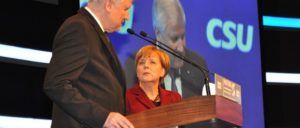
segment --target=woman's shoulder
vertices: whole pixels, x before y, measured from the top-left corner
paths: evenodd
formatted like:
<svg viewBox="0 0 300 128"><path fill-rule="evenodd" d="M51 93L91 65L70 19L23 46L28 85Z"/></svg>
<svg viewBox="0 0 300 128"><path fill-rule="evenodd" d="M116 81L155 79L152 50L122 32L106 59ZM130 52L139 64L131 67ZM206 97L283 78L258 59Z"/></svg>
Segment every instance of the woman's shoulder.
<svg viewBox="0 0 300 128"><path fill-rule="evenodd" d="M181 96L178 92L166 90L166 89L161 88L161 93L165 93L163 94L168 95L177 101L181 100Z"/></svg>
<svg viewBox="0 0 300 128"><path fill-rule="evenodd" d="M126 95L135 95L141 93L141 90L138 84L136 84L130 88L126 90Z"/></svg>

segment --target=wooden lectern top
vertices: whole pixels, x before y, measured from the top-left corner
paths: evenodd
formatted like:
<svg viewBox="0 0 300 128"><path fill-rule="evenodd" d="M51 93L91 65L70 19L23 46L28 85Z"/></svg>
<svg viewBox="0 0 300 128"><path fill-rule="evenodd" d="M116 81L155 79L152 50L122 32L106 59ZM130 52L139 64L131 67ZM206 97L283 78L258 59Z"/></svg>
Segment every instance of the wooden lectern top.
<svg viewBox="0 0 300 128"><path fill-rule="evenodd" d="M213 119L220 119L233 124L240 126L242 125L242 114L241 105L237 103L227 99L221 96L197 96L193 97L187 98L179 102L155 108L138 113L126 116L133 124L137 128L167 128L175 126L179 126L193 123L205 121Z"/></svg>

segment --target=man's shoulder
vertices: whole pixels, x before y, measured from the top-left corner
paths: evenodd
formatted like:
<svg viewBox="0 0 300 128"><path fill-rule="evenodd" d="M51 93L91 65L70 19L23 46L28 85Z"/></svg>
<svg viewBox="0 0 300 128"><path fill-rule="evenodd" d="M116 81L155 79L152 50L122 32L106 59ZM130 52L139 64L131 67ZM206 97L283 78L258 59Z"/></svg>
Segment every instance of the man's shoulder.
<svg viewBox="0 0 300 128"><path fill-rule="evenodd" d="M141 93L141 90L138 84L136 84L134 85L126 91L126 95L135 95Z"/></svg>
<svg viewBox="0 0 300 128"><path fill-rule="evenodd" d="M125 62L125 70L128 70L126 69L131 70L132 70L133 67L131 66L133 66L135 62L133 61L135 61L135 57L136 53L130 53L129 52L128 57Z"/></svg>
<svg viewBox="0 0 300 128"><path fill-rule="evenodd" d="M186 56L189 57L194 58L203 59L204 61L204 58L200 55L194 51L188 48L186 48Z"/></svg>
<svg viewBox="0 0 300 128"><path fill-rule="evenodd" d="M93 21L92 19L93 19L91 15L85 8L82 8L78 10L77 13L68 17L64 20L64 24L73 23L79 23L79 22L83 23L87 23Z"/></svg>
<svg viewBox="0 0 300 128"><path fill-rule="evenodd" d="M196 63L202 63L203 65L203 62L206 66L206 60L203 58L205 57L203 57L194 51L188 48L186 48L186 57L190 59L192 60L190 61L194 61Z"/></svg>
<svg viewBox="0 0 300 128"><path fill-rule="evenodd" d="M171 95L173 97L179 97L180 98L181 97L179 93L174 91L167 90L161 87L160 88L160 93L161 93L165 95Z"/></svg>
<svg viewBox="0 0 300 128"><path fill-rule="evenodd" d="M166 90L165 89L166 92L165 93L166 95L164 96L170 96L168 98L172 99L174 103L175 100L176 101L180 101L181 99L181 97L179 93L177 92Z"/></svg>
<svg viewBox="0 0 300 128"><path fill-rule="evenodd" d="M76 21L74 22L78 21L76 22L81 21L87 21L85 17L84 19L85 15L84 17L85 14L80 14L79 12L75 14L68 17L65 21L66 22L73 22Z"/></svg>
<svg viewBox="0 0 300 128"><path fill-rule="evenodd" d="M127 57L126 61L133 61L135 58L136 53L128 53L127 56L128 54L128 59Z"/></svg>

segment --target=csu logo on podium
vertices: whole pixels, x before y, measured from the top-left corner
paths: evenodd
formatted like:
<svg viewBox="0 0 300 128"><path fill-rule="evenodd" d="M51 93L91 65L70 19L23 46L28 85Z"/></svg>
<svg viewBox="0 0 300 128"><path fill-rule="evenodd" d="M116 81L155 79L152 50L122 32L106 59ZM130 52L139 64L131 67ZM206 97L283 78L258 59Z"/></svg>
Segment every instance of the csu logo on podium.
<svg viewBox="0 0 300 128"><path fill-rule="evenodd" d="M247 53L251 51L253 43L253 37L254 27L251 25L246 26L240 23L236 23L232 21L228 20L223 22L221 19L215 18L211 18L213 19L210 19L207 25L206 34L210 45L215 48L222 48L226 50L233 50L236 48L240 50L242 52ZM220 31L222 36L220 36L216 37L215 34ZM243 30L246 29L246 31Z"/></svg>

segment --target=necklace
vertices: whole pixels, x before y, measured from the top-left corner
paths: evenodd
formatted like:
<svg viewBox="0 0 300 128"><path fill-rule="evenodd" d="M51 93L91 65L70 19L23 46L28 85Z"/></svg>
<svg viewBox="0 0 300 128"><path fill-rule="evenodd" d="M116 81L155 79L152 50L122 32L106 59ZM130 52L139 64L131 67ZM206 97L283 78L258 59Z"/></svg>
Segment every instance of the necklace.
<svg viewBox="0 0 300 128"><path fill-rule="evenodd" d="M153 101L154 102L159 102L160 101L159 92Z"/></svg>

